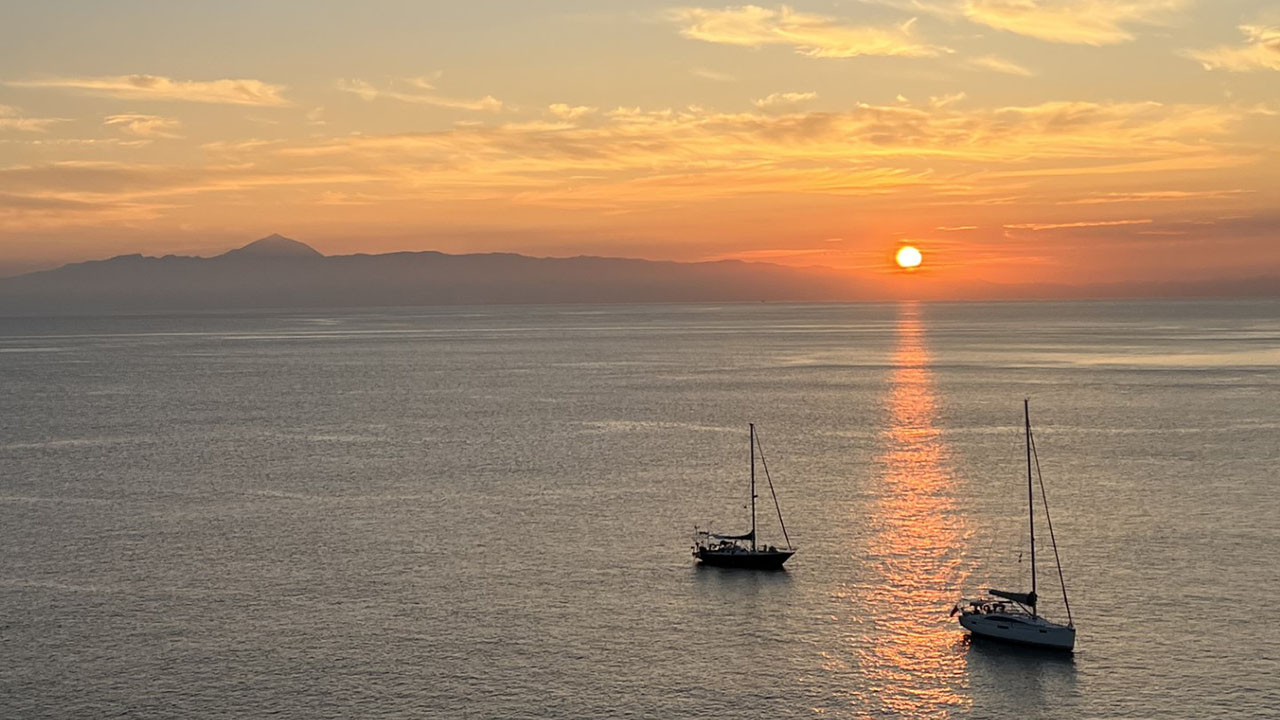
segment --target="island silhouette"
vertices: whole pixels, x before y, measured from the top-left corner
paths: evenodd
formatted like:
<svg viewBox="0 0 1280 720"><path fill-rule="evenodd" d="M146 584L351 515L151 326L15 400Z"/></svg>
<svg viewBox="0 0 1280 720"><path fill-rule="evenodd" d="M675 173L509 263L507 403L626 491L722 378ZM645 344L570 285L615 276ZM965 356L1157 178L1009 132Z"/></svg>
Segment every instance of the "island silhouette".
<svg viewBox="0 0 1280 720"><path fill-rule="evenodd" d="M0 280L0 313L15 314L121 311L179 311L208 309L554 303L599 303L865 299L841 272L819 268L804 269L732 260L690 263L599 257L539 258L510 253L450 254L432 251L326 256L306 244L276 233L214 257L123 255L104 260L83 262Z"/></svg>
<svg viewBox="0 0 1280 720"><path fill-rule="evenodd" d="M327 256L297 240L276 233L214 257L125 255L0 279L0 315L89 314L116 312L170 312L233 309L373 307L431 305L783 301L810 302L895 300L910 297L922 299L1020 299L1102 297L1259 297L1280 295L1280 279L1268 276L1243 280L1133 285L1000 285L985 282L933 287L896 278L856 278L844 271L821 267L797 267L734 260L683 262L587 256L548 258L506 253L453 254L431 251Z"/></svg>

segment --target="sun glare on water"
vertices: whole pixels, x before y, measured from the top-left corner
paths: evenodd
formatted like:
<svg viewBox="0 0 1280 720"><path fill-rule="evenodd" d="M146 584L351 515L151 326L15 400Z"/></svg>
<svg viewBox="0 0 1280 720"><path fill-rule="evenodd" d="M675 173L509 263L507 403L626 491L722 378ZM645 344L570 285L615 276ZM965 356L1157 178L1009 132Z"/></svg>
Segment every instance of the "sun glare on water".
<svg viewBox="0 0 1280 720"><path fill-rule="evenodd" d="M899 267L905 269L910 269L918 267L922 262L923 257L921 252L913 246L908 245L900 248L896 253L895 260Z"/></svg>

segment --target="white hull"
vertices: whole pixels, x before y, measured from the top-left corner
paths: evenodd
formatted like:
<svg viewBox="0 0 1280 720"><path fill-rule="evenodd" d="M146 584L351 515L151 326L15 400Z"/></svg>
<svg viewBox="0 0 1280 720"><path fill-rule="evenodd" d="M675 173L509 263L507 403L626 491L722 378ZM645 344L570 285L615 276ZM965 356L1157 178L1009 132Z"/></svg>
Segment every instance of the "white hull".
<svg viewBox="0 0 1280 720"><path fill-rule="evenodd" d="M961 625L975 635L999 640L1027 645L1066 650L1073 650L1076 635L1074 627L1056 624L1042 618L1019 614L963 612L960 616L959 621Z"/></svg>

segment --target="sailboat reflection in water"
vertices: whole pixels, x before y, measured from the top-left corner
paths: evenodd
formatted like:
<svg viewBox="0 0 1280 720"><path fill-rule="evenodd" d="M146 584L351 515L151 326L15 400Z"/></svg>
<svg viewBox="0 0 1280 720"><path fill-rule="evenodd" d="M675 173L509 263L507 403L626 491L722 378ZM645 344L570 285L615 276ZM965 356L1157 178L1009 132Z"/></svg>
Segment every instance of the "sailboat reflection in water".
<svg viewBox="0 0 1280 720"><path fill-rule="evenodd" d="M1048 504L1041 476L1039 483L1068 620L1065 625L1050 621L1037 612L1034 504L1032 467L1039 474L1039 464L1029 418L1029 402L1024 400L1024 408L1027 466L1027 488L1029 507L1031 578L1031 589L1026 593L995 589L988 589L989 595L999 600L977 599L962 600L952 608L951 615L959 614L959 623L974 635L1022 644L1069 651L1073 650L1076 633L1072 620L1051 520L1048 514Z"/></svg>
<svg viewBox="0 0 1280 720"><path fill-rule="evenodd" d="M750 486L751 528L748 533L732 535L714 533L695 528L693 555L704 565L750 569L777 570L796 552L790 543L762 450L760 456L783 535L787 545L786 549L780 549L772 545L765 546L757 544L756 501L756 479L755 464L758 445L754 424L750 424L751 482Z"/></svg>

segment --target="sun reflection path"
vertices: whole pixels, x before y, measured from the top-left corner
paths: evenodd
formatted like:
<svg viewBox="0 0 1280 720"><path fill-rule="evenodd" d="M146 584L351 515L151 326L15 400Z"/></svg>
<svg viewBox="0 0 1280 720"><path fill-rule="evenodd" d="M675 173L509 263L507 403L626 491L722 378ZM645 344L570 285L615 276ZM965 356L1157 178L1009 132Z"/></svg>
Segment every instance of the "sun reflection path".
<svg viewBox="0 0 1280 720"><path fill-rule="evenodd" d="M869 543L871 582L861 593L866 624L872 626L868 642L859 648L859 664L870 682L857 699L860 710L874 716L893 715L942 718L965 714L972 704L964 662L962 634L945 612L970 572L964 546L968 539L965 518L956 501L956 480L949 465L947 444L937 424L938 408L919 306L907 303L900 308L896 329L897 342L886 403L887 429L883 432L880 471L871 490L877 495L866 521L872 525Z"/></svg>

